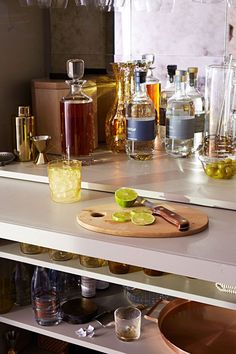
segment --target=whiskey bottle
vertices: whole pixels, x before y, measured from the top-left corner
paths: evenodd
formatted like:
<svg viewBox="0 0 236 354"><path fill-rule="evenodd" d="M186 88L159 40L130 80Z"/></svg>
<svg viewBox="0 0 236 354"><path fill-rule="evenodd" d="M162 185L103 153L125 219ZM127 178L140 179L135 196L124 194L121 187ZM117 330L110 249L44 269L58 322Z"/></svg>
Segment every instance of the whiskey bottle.
<svg viewBox="0 0 236 354"><path fill-rule="evenodd" d="M135 92L132 98L127 102L126 109L126 153L131 159L144 161L152 159L154 151L154 142L156 135L156 129L155 108L153 103L149 96L148 96L145 82L146 78L147 71L145 67L141 67L137 66L134 73L135 81Z"/></svg>
<svg viewBox="0 0 236 354"><path fill-rule="evenodd" d="M166 152L170 155L174 157L188 157L192 153L194 136L195 124L195 119L194 104L192 100L186 93L186 86L187 72L183 70L176 70L175 83L175 94L169 99L167 103L166 114L166 133L165 146Z"/></svg>
<svg viewBox="0 0 236 354"><path fill-rule="evenodd" d="M166 130L166 108L168 99L174 94L175 90L175 74L177 67L177 65L167 65L167 81L165 86L163 90L161 90L160 103L160 116L158 128L158 135L160 140L162 144L165 142Z"/></svg>
<svg viewBox="0 0 236 354"><path fill-rule="evenodd" d="M204 97L200 92L197 87L198 81L197 82L198 68L196 67L189 67L187 71L188 71L188 78L187 87L186 91L188 96L190 96L193 101L194 105L195 113L195 124L194 141L194 145L193 150L196 152L201 147L203 138L205 119L205 101Z"/></svg>

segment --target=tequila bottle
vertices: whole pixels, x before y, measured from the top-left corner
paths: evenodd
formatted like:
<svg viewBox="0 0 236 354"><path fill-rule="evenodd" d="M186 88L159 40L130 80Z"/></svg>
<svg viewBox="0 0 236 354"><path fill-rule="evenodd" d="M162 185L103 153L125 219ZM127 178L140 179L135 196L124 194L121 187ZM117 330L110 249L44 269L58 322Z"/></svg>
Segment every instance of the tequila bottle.
<svg viewBox="0 0 236 354"><path fill-rule="evenodd" d="M154 142L156 135L156 129L155 108L153 103L147 93L146 84L145 82L146 78L147 71L145 67L139 66L137 65L135 72L135 92L132 98L127 102L126 111L126 152L128 156L132 159L139 160L148 160L152 159L154 151Z"/></svg>
<svg viewBox="0 0 236 354"><path fill-rule="evenodd" d="M175 90L175 74L177 67L177 65L168 65L167 68L167 80L165 88L161 91L160 104L160 118L158 128L158 135L161 142L161 143L165 143L166 129L166 108L168 99L174 94Z"/></svg>
<svg viewBox="0 0 236 354"><path fill-rule="evenodd" d="M200 92L198 89L197 84L198 67L189 67L188 70L188 80L186 92L191 98L193 100L195 112L195 122L194 143L194 151L196 151L200 149L202 145L204 131L205 119L205 101L204 97Z"/></svg>
<svg viewBox="0 0 236 354"><path fill-rule="evenodd" d="M176 70L175 83L175 94L169 99L167 103L166 114L166 135L165 144L166 152L170 155L174 157L188 157L192 153L194 136L195 126L195 119L194 104L192 100L186 93L186 86L187 72L183 70Z"/></svg>

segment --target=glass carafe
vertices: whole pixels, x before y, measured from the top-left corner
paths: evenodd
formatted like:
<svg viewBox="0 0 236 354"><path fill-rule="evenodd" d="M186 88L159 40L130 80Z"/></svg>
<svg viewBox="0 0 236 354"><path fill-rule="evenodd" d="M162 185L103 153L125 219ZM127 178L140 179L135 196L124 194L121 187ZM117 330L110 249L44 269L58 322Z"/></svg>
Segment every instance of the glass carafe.
<svg viewBox="0 0 236 354"><path fill-rule="evenodd" d="M109 149L114 152L125 152L126 130L125 103L130 98L134 88L134 72L135 64L131 62L124 62L122 63L112 63L112 68L115 76L117 89L116 93L116 97L113 105L111 109L108 113L106 119L105 125L106 143Z"/></svg>
<svg viewBox="0 0 236 354"><path fill-rule="evenodd" d="M82 88L86 81L81 79L84 73L84 64L83 60L77 59L72 59L67 61L67 76L73 80L66 81L70 88L69 94L61 99L60 105L61 119L61 135L62 153L66 159L76 159L81 160L83 164L90 164L92 160L92 155L95 145L95 118L93 108L93 99L85 94L82 89Z"/></svg>

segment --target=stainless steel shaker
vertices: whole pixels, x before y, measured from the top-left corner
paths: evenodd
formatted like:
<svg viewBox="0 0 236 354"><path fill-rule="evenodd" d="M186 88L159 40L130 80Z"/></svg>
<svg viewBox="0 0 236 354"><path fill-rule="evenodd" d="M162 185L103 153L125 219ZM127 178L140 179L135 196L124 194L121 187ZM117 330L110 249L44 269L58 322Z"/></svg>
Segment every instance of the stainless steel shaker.
<svg viewBox="0 0 236 354"><path fill-rule="evenodd" d="M19 106L18 109L18 115L15 119L16 137L16 148L15 152L19 160L23 162L33 160L34 156L34 149L33 145L32 138L35 134L35 118L30 113L30 107L28 106Z"/></svg>

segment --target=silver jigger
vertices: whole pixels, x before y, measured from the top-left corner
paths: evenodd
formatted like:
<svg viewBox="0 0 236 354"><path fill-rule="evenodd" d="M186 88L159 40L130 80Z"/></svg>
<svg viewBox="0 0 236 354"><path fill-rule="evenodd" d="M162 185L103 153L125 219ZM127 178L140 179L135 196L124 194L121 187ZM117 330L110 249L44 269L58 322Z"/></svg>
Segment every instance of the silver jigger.
<svg viewBox="0 0 236 354"><path fill-rule="evenodd" d="M35 160L34 163L37 165L41 165L46 164L48 163L48 159L46 153L47 148L48 146L48 142L51 138L51 136L45 135L38 135L40 136L36 136L32 137L32 140L35 146L38 151L38 155Z"/></svg>

